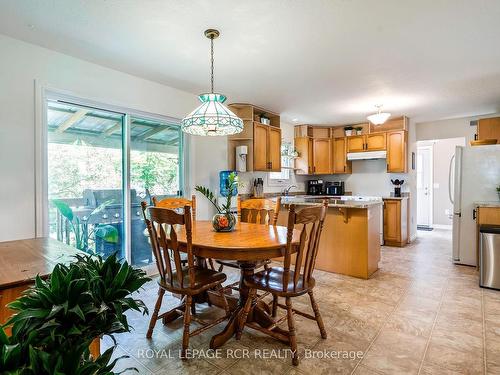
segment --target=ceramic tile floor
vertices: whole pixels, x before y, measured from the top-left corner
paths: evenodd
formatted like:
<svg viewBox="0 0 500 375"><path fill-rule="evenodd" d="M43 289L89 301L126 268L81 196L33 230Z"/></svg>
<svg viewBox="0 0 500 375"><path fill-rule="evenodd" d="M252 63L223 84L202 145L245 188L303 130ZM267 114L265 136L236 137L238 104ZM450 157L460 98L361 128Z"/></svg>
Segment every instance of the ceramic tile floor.
<svg viewBox="0 0 500 375"><path fill-rule="evenodd" d="M283 353L273 349L286 349L285 345L250 329L246 329L240 341L231 340L223 347L222 358L207 358L207 352L195 359L184 361L166 356L176 356L181 344L182 324L180 320L165 326L158 322L151 340L145 338L149 318L130 313L130 322L134 329L133 333L117 335L118 348L117 355L130 355L119 363L118 368L136 367L141 374L387 374L500 374L500 292L478 288L478 276L474 268L452 265L451 260L451 231L435 230L431 232L418 232L419 239L405 248L383 247L379 271L368 281L319 271L314 274L317 281L315 293L328 333L328 340L321 339L315 322L296 316L298 343L302 358L299 367L292 367L290 358L263 358L265 353L258 354L254 349L270 349L269 353ZM221 324L191 339L190 346L194 349L207 350L211 336L224 328ZM362 352L362 358L345 359L319 358L305 358L305 349L310 349L309 353L348 352L352 357L357 351ZM140 295L149 308L153 308L156 297L156 283L151 281ZM201 305L198 314L209 317L219 314L219 310ZM294 306L306 310L309 306L307 296L294 299ZM169 296L164 302L164 309L176 304L177 299ZM250 358L230 358L239 357L246 349ZM235 281L239 275L230 272L229 279ZM103 347L109 346L110 340L103 340Z"/></svg>

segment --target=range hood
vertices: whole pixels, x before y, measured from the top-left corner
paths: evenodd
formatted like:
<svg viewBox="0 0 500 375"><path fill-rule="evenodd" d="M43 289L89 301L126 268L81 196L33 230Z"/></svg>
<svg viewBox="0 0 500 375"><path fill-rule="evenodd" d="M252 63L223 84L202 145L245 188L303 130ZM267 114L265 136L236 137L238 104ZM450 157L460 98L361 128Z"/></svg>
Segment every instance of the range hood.
<svg viewBox="0 0 500 375"><path fill-rule="evenodd" d="M386 151L366 151L364 152L355 152L347 153L347 160L360 160L379 159L384 159L388 156Z"/></svg>

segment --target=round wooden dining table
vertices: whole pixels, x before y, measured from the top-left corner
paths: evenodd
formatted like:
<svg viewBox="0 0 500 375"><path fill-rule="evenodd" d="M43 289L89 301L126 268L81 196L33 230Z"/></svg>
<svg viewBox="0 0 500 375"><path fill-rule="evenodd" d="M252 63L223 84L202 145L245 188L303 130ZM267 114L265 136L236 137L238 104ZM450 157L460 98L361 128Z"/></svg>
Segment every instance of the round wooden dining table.
<svg viewBox="0 0 500 375"><path fill-rule="evenodd" d="M238 261L240 268L240 286L239 297L237 301L231 295L227 296L228 302L233 311L226 326L222 332L212 337L209 348L215 349L221 346L235 334L240 323L239 317L250 292L243 282L244 277L253 274L257 264L265 260L284 256L287 242L288 227L238 222L232 232L215 232L210 221L194 221L192 228L192 243L193 253L196 257ZM263 302L253 304L247 321L257 323L263 327L269 327L275 323L270 314L269 306ZM294 228L292 235L291 243L293 253L299 243L300 231ZM182 247L186 245L185 227L180 227L178 233L178 241ZM288 336L286 332L277 327L273 330L284 337ZM210 301L216 305L218 305L217 301Z"/></svg>

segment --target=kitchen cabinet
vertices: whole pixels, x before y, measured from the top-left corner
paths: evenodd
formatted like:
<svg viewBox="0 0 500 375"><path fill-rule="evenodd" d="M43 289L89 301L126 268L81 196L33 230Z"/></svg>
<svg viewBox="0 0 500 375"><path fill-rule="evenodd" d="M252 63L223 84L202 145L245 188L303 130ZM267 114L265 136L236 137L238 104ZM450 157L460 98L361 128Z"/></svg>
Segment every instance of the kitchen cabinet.
<svg viewBox="0 0 500 375"><path fill-rule="evenodd" d="M275 172L281 172L281 129L269 126L268 127L268 133L267 154L270 165L268 170Z"/></svg>
<svg viewBox="0 0 500 375"><path fill-rule="evenodd" d="M306 136L303 137L295 137L294 142L294 146L299 155L299 157L295 161L296 174L313 174L313 152L312 139Z"/></svg>
<svg viewBox="0 0 500 375"><path fill-rule="evenodd" d="M491 118L483 119L478 120L477 131L477 140L493 139L497 139L497 143L500 143L500 117Z"/></svg>
<svg viewBox="0 0 500 375"><path fill-rule="evenodd" d="M346 137L347 139L347 152L361 152L365 151L365 137L364 135L360 135L358 136L350 136Z"/></svg>
<svg viewBox="0 0 500 375"><path fill-rule="evenodd" d="M388 246L394 246L401 247L405 246L408 240L408 197L402 197L400 198L384 198L383 221L383 230L384 244Z"/></svg>
<svg viewBox="0 0 500 375"><path fill-rule="evenodd" d="M387 133L387 172L392 173L407 173L407 131L392 131Z"/></svg>
<svg viewBox="0 0 500 375"><path fill-rule="evenodd" d="M235 169L235 153L236 147L244 145L248 147L247 164L247 171L281 172L281 139L280 116L264 109L250 104L240 104L236 103L228 106L243 120L243 132L228 136L228 161L229 169ZM260 123L262 116L269 120L269 124Z"/></svg>
<svg viewBox="0 0 500 375"><path fill-rule="evenodd" d="M313 174L328 174L332 173L332 169L331 165L332 161L332 157L331 140L327 138L321 138L317 139L313 139L312 142L313 164Z"/></svg>
<svg viewBox="0 0 500 375"><path fill-rule="evenodd" d="M323 126L301 125L295 126L295 148L299 153L299 157L296 161L297 174L331 174L352 173L351 162L347 160L347 153L360 153L374 151L386 151L387 173L407 173L408 118L404 116L387 121L384 125L374 126L370 124L359 124L362 129L363 135L344 136L344 126ZM330 153L325 151L329 139L330 145ZM327 154L330 154L330 161L328 166Z"/></svg>
<svg viewBox="0 0 500 375"><path fill-rule="evenodd" d="M254 123L254 127L253 146L254 150L253 157L253 171L274 171L279 172L281 169L281 129L258 123Z"/></svg>
<svg viewBox="0 0 500 375"><path fill-rule="evenodd" d="M332 152L333 156L332 161L332 173L337 174L341 174L345 173L348 174L352 172L352 162L347 161L347 141L345 136L340 138L334 138L332 141Z"/></svg>
<svg viewBox="0 0 500 375"><path fill-rule="evenodd" d="M373 134L362 135L356 136L351 136L347 137L348 146L347 147L348 152L353 152L376 151L382 151L386 149L386 133L375 133Z"/></svg>
<svg viewBox="0 0 500 375"><path fill-rule="evenodd" d="M365 136L366 141L365 146L365 151L381 151L386 150L386 133L376 133L374 134L369 134Z"/></svg>

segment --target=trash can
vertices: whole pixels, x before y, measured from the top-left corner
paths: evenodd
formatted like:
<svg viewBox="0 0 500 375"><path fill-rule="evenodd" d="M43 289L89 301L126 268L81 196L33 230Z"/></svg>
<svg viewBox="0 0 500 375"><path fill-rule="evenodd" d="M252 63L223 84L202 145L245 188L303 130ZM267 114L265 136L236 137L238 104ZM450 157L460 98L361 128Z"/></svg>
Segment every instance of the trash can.
<svg viewBox="0 0 500 375"><path fill-rule="evenodd" d="M480 252L479 256L480 266L480 286L482 287L500 290L500 226L482 225L480 227Z"/></svg>

